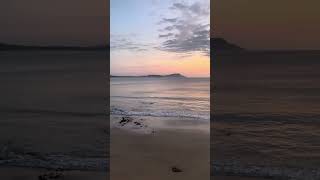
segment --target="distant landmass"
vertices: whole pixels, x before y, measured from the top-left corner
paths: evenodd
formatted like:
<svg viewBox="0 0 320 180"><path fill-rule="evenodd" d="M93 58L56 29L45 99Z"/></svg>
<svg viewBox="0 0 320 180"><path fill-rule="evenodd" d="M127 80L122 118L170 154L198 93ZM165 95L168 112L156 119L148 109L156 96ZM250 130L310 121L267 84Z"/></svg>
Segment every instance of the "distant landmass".
<svg viewBox="0 0 320 180"><path fill-rule="evenodd" d="M188 77L181 75L183 74L175 73L174 74L164 75L157 75L151 74L153 75L138 76L117 76L111 75L111 77L116 77L114 78L121 77L129 77L127 78L132 77L143 77L158 78L162 78L166 77L175 78L186 78Z"/></svg>
<svg viewBox="0 0 320 180"><path fill-rule="evenodd" d="M34 50L52 51L50 50L57 51L109 51L110 49L110 45L108 44L104 45L88 46L62 46L64 45L58 46L38 46L34 45L34 46L12 44L0 43L0 51L16 51L14 50L21 51L36 51ZM286 53L291 52L289 53L298 52L306 52L311 53L309 52L319 53L320 51L320 50L314 49L316 50L301 50L297 49L293 50L287 49L289 50L248 50L239 46L228 41L223 38L211 38L210 41L210 46L211 52L216 53L236 53L240 52L251 53L268 53L272 52L275 53ZM155 75L153 76L157 76L159 75Z"/></svg>
<svg viewBox="0 0 320 180"><path fill-rule="evenodd" d="M80 46L36 46L18 45L12 44L0 43L0 51L24 50L67 50L65 51L71 50L75 50L75 51L79 50L83 51L88 50L88 51L101 50L109 50L110 46L108 45L86 46L88 47ZM239 51L243 51L244 49L234 44L230 43L224 39L222 38L211 38L210 44L211 46L211 50L214 52L228 52Z"/></svg>
<svg viewBox="0 0 320 180"><path fill-rule="evenodd" d="M210 47L211 45L210 49L214 52L230 52L239 51L243 51L246 50L236 45L229 42L222 38L211 38L210 43Z"/></svg>
<svg viewBox="0 0 320 180"><path fill-rule="evenodd" d="M105 50L109 50L109 46L108 45L94 46L89 46L85 47L81 46L32 46L20 45L16 45L0 43L0 51L4 51L21 50L61 50L75 50L88 51Z"/></svg>

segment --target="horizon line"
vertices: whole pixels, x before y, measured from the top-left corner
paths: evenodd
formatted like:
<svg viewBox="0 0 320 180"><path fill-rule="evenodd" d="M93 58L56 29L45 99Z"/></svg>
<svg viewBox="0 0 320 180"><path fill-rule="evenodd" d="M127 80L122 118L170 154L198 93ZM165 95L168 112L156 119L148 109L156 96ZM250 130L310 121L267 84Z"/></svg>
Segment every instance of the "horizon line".
<svg viewBox="0 0 320 180"><path fill-rule="evenodd" d="M33 45L25 43L8 43L0 42L0 47L3 46L7 46L7 48L33 48L54 49L61 48L69 49L73 48L90 49L102 49L106 48L110 50L111 50L110 46L110 42L107 42L103 44L96 44L86 45L64 44L66 45L58 44L47 45L33 44ZM302 48L291 48L293 49L287 48L288 49L283 48L279 49L267 48L257 48L259 49L251 48L243 48L243 47L236 44L236 46L240 47L243 51L248 52L287 52L300 51L298 52L305 51L320 51L320 49ZM229 42L229 41L223 38L218 37L216 38L212 38L211 36L210 40L213 39L223 39L227 41L225 42ZM8 49L1 49L4 50L10 50ZM234 50L229 50L232 51Z"/></svg>
<svg viewBox="0 0 320 180"><path fill-rule="evenodd" d="M112 77L141 77L156 76L167 76L175 74L179 74L186 78L208 78L212 77L210 75L208 76L187 76L180 73L173 73L171 74L149 74L133 75L123 75L109 74L111 78Z"/></svg>

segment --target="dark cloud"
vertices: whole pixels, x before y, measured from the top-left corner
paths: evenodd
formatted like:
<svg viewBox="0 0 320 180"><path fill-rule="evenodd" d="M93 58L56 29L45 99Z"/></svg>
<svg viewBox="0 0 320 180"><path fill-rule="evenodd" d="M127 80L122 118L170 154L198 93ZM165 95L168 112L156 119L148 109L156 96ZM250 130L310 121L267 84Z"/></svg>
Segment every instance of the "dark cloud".
<svg viewBox="0 0 320 180"><path fill-rule="evenodd" d="M201 6L203 5L200 3L195 3L188 8L194 13L198 15L210 16L208 15L210 15L210 11L209 8L205 8Z"/></svg>
<svg viewBox="0 0 320 180"><path fill-rule="evenodd" d="M183 3L175 3L169 8L172 10L189 11L195 14L200 15L209 15L210 12L208 4L205 4L200 2L196 2L191 5L190 5ZM209 0L208 1L209 3Z"/></svg>
<svg viewBox="0 0 320 180"><path fill-rule="evenodd" d="M139 51L147 51L150 45L142 43L135 42L128 37L130 36L113 35L111 35L110 45L110 49L114 51L115 50L122 50ZM129 35L131 36L133 35Z"/></svg>
<svg viewBox="0 0 320 180"><path fill-rule="evenodd" d="M163 18L159 23L159 24L168 23L174 23L179 19L175 18Z"/></svg>
<svg viewBox="0 0 320 180"><path fill-rule="evenodd" d="M190 8L188 6L182 3L175 3L171 6L173 7L170 7L170 9L175 10L176 9L180 10L184 10Z"/></svg>
<svg viewBox="0 0 320 180"><path fill-rule="evenodd" d="M166 34L161 34L160 33L159 38L167 38L175 35L172 33L168 33Z"/></svg>
<svg viewBox="0 0 320 180"><path fill-rule="evenodd" d="M171 31L175 29L175 26L168 26L163 29L159 31Z"/></svg>
<svg viewBox="0 0 320 180"><path fill-rule="evenodd" d="M210 33L209 14L210 16L209 6L200 2L196 2L192 4L182 3L174 3L169 9L176 12L174 13L180 16L173 18L164 18L160 21L161 24L166 23L164 27L163 25L160 30L159 38L166 38L158 49L165 51L189 54L193 52L201 52L205 54L205 55L209 55L210 45Z"/></svg>
<svg viewBox="0 0 320 180"><path fill-rule="evenodd" d="M179 39L179 37L177 37L164 41L161 48L163 50L174 52L185 53L196 51L205 52L203 53L208 54L210 43L210 39L208 38L209 34L209 30L203 29L198 29L193 32L193 35L187 36L187 37L183 39ZM168 37L174 36L173 35L173 34L169 36Z"/></svg>

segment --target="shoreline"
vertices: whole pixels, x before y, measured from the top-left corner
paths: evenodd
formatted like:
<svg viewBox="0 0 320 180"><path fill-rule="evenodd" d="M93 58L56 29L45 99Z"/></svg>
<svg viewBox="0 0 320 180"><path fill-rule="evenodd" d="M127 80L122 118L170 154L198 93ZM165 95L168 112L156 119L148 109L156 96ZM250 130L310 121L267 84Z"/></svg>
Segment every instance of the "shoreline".
<svg viewBox="0 0 320 180"><path fill-rule="evenodd" d="M228 163L230 164L224 163L213 163L212 168L213 173L217 175L218 177L221 176L228 176L247 177L256 178L271 179L304 180L316 180L320 179L320 168L310 168L288 167L278 167L266 166L246 165L242 165L234 163Z"/></svg>
<svg viewBox="0 0 320 180"><path fill-rule="evenodd" d="M210 127L209 129L210 122L206 120L200 120L194 117L165 117L145 116L121 115L115 114L117 115L110 115L110 129L116 128L117 129L122 129L129 132L135 133L150 134L154 131L175 131L173 130L182 131L197 132L205 134L209 136L210 132ZM123 124L121 121L124 120L123 117L129 121ZM141 125L143 127L138 127Z"/></svg>
<svg viewBox="0 0 320 180"><path fill-rule="evenodd" d="M111 147L119 150L118 146L122 144L123 148L127 151L125 157L133 151L136 156L143 158L144 154L141 152L141 148L145 151L149 149L155 150L154 154L150 151L150 157L158 160L168 158L174 160L174 156L169 155L173 152L162 152L162 154L156 151L166 146L170 146L170 151L174 151L180 147L176 146L181 146L185 147L179 151L186 154L183 155L188 158L194 155L191 151L195 152L205 150L205 147L209 148L209 145L198 146L197 144L202 141L207 136L209 140L209 134L198 129L187 129L181 128L182 120L177 120L174 124L180 126L180 129L172 127L168 128L162 127L161 128L157 127L155 133L142 133L133 126L128 127L111 125ZM246 162L229 159L228 151L218 149L214 149L213 156L215 157L220 153L224 154L222 158L215 159L211 166L214 179L232 179L237 177L246 180L246 178L254 180L277 178L290 179L294 178L311 180L320 178L320 169L308 169L300 167L292 167L279 164L264 164L247 161ZM216 144L212 144L212 148L220 142L230 144L228 141L229 136L227 131L219 129L222 127L224 129L229 129L231 138L236 135L235 131L239 128L237 125L233 126L229 125L225 128L228 123L219 124L214 130L216 135L214 139L218 139ZM123 116L111 116L112 118L113 124L117 124ZM111 149L111 164L113 164L112 156L120 157L124 154L112 154L112 151L116 151ZM249 155L244 152L239 151L237 155L245 157ZM133 125L139 118L130 116ZM154 117L142 117L148 122L148 118L152 118L149 121L156 121ZM200 138L197 140L184 140L190 138L190 136ZM154 161L163 165L158 168L164 168L162 161ZM154 178L150 173L147 178ZM140 166L139 161L134 166ZM193 164L191 158L189 164ZM183 142L178 140L184 138ZM121 143L114 141L125 141ZM158 171L153 169L149 171ZM121 168L127 169L126 166ZM223 137L224 140L218 138ZM135 176L134 172L131 176ZM160 172L157 176L161 176ZM144 163L142 166L147 166ZM162 121L166 121L163 118ZM191 146L197 146L196 148ZM223 145L222 148L226 148Z"/></svg>
<svg viewBox="0 0 320 180"><path fill-rule="evenodd" d="M122 171L124 171L132 176L138 173L140 178L153 178L154 180L155 175L161 179L165 178L169 179L182 179L186 180L190 179L199 178L198 174L204 178L207 171L209 178L210 164L203 163L209 159L209 153L210 141L209 134L198 129L185 129L173 128L156 128L155 133L141 133L124 128L111 126L111 160L111 176L116 176L115 179L124 179L129 177L123 177ZM253 180L274 179L272 178L311 180L320 178L320 169L310 167L299 167L277 164L259 164L254 161L250 162L246 157L247 155L238 150L238 155L248 160L246 162L228 159L228 151L216 148L226 148L219 143L230 144L234 144L229 141L235 138L238 143L243 143L239 138L242 133L241 123L230 123L214 122L215 144L211 144L213 149L214 157L223 154L211 164L211 170L216 180L234 180L238 179L249 180ZM0 160L0 171L7 168L11 168L15 169L19 168L28 171L47 169L53 170L58 169L62 169L68 172L78 171L82 173L105 173L107 177L108 161L105 157L95 158L85 157L72 157L67 155L51 154L21 154L23 155L16 154L13 158L5 160ZM174 166L181 168L183 172L176 174L171 172L170 168ZM118 122L124 116L111 116L114 122ZM179 126L181 121L177 120L167 121ZM288 126L291 130L294 126L291 124L282 126L281 128ZM239 147L246 147L249 145L239 145ZM157 121L153 117L147 117ZM156 168L154 169L150 166L151 164ZM147 173L141 169L147 169ZM200 169L206 169L205 172ZM140 119L135 117L133 119ZM278 125L273 128L281 126Z"/></svg>
<svg viewBox="0 0 320 180"><path fill-rule="evenodd" d="M0 160L0 168L6 167L29 168L40 168L54 170L58 169L62 169L68 171L72 170L85 171L98 171L102 172L107 171L108 167L108 160L105 158L78 158L59 155L47 155L49 156L36 157L24 156L20 156L17 158L8 159L4 160Z"/></svg>
<svg viewBox="0 0 320 180"><path fill-rule="evenodd" d="M212 157L213 161L212 168L213 173L219 175L234 175L245 176L266 177L278 179L286 179L315 180L320 179L320 172L318 156L318 152L319 148L317 139L319 134L319 123L315 122L306 123L296 122L287 123L271 121L257 121L259 122L250 121L242 122L232 121L225 122L221 121L214 121L211 128L212 132L211 136L213 141L211 143Z"/></svg>
<svg viewBox="0 0 320 180"><path fill-rule="evenodd" d="M30 168L10 167L0 167L1 180L2 179L18 179L29 180L42 179L39 177L42 177L50 175L59 175L54 178L49 178L51 179L55 179L74 180L89 180L93 179L98 180L105 180L107 176L107 172L87 171L71 170L73 171L53 171L45 169L37 168Z"/></svg>
<svg viewBox="0 0 320 180"><path fill-rule="evenodd" d="M164 179L173 180L179 180L210 179L210 164L208 160L210 155L209 145L210 139L209 134L198 129L193 130L189 129L165 129L163 128L157 129L155 133L143 133L124 127L111 126L111 158L110 177L115 180L126 179L149 179L160 180ZM264 176L257 176L257 174L248 174L241 173L237 174L232 171L225 171L226 166L222 164L213 166L214 174L213 179L218 180L264 180L269 179ZM171 172L169 168L174 166L182 169L182 173L177 173ZM119 122L122 118L112 116L114 121Z"/></svg>
<svg viewBox="0 0 320 180"><path fill-rule="evenodd" d="M114 180L121 180L125 179L136 180L146 179L161 180L165 179L170 180L183 180L206 179L210 179L210 164L209 159L210 155L209 146L210 145L209 134L197 131L176 129L156 129L156 133L147 134L134 132L127 129L121 129L116 127L112 127L110 132L111 136L110 167L110 177Z"/></svg>

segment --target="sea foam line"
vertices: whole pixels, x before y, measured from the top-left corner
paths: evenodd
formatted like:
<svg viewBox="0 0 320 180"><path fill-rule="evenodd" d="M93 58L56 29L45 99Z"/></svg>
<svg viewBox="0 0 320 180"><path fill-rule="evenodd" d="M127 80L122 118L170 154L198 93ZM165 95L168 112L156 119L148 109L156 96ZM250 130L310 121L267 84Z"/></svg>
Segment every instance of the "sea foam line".
<svg viewBox="0 0 320 180"><path fill-rule="evenodd" d="M3 160L0 160L0 166L11 166L18 167L37 168L54 169L73 170L94 171L107 171L108 167L108 159L104 158L77 158L61 155L50 155L40 158L31 157L25 156L20 156L19 158Z"/></svg>
<svg viewBox="0 0 320 180"><path fill-rule="evenodd" d="M231 164L227 164L215 162L211 165L213 175L227 175L257 177L266 177L283 179L296 180L319 180L320 178L320 168L312 168L290 167L277 167L267 166L251 165Z"/></svg>
<svg viewBox="0 0 320 180"><path fill-rule="evenodd" d="M112 109L111 107L111 115L115 115L132 116L141 116L160 117L168 117L187 118L194 118L200 120L208 120L210 119L210 115L209 114L207 115L193 114L185 112L178 112L180 113L174 112L143 112L129 111L121 110L123 109L113 107Z"/></svg>

